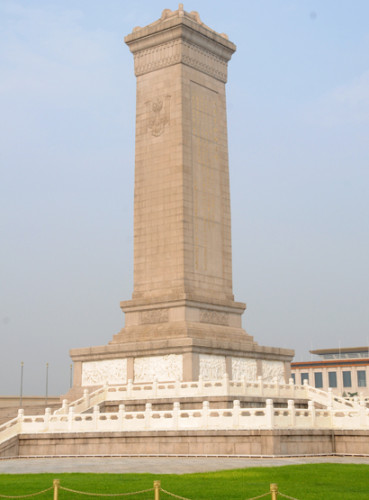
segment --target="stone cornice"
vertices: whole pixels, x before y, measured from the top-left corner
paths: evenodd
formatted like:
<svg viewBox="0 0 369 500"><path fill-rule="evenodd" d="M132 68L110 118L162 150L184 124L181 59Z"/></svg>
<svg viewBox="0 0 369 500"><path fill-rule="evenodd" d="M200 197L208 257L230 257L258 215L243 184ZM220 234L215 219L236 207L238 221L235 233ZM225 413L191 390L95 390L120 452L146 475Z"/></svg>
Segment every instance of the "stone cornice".
<svg viewBox="0 0 369 500"><path fill-rule="evenodd" d="M185 64L209 75L225 83L227 79L227 63L236 49L235 45L227 40L224 36L219 34L190 18L186 17L172 17L163 21L157 22L144 28L136 29L124 39L134 56L135 60L135 72L136 76L179 63Z"/></svg>

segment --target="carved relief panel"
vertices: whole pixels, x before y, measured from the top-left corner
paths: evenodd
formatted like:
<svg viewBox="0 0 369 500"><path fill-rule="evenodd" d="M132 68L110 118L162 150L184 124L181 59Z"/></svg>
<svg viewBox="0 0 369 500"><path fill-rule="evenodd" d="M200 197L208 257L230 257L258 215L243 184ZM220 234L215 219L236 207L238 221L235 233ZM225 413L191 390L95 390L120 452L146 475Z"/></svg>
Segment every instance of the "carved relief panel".
<svg viewBox="0 0 369 500"><path fill-rule="evenodd" d="M161 381L174 381L183 379L183 359L182 355L169 354L171 355L147 357L134 358L134 382L153 382L154 380Z"/></svg>
<svg viewBox="0 0 369 500"><path fill-rule="evenodd" d="M242 380L246 377L247 380L252 381L257 380L257 363L255 359L232 357L232 380Z"/></svg>
<svg viewBox="0 0 369 500"><path fill-rule="evenodd" d="M264 381L269 382L274 381L276 377L279 382L283 383L285 381L284 376L284 363L280 361L276 361L262 360L262 377Z"/></svg>
<svg viewBox="0 0 369 500"><path fill-rule="evenodd" d="M84 362L82 364L82 386L93 386L104 385L105 383L112 384L123 384L127 383L127 359L114 359L112 360L108 360Z"/></svg>
<svg viewBox="0 0 369 500"><path fill-rule="evenodd" d="M222 378L226 372L226 361L224 356L208 355L200 354L199 359L199 373L201 377L205 380L217 380Z"/></svg>

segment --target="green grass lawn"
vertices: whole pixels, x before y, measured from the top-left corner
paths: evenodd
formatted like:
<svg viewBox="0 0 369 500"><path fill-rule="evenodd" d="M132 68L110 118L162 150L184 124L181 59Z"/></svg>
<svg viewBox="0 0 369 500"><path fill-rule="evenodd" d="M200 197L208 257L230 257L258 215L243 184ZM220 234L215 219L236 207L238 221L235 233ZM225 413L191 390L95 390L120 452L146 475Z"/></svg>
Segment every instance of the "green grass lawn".
<svg viewBox="0 0 369 500"><path fill-rule="evenodd" d="M277 483L280 492L300 500L314 500L345 499L369 500L369 465L339 464L309 464L277 467L253 468L216 472L178 475L128 474L85 474L81 473L29 474L0 474L0 495L23 495L33 493L52 486L53 479L59 479L61 486L72 489L96 493L123 493L152 488L154 480L160 480L162 488L175 494L195 500L206 499L231 499L244 500L268 492L270 483ZM60 490L59 500L90 499L99 497L75 494ZM151 492L128 497L139 500L153 499L155 495ZM34 497L41 500L53 498L53 491ZM167 494L161 493L160 499L170 499Z"/></svg>

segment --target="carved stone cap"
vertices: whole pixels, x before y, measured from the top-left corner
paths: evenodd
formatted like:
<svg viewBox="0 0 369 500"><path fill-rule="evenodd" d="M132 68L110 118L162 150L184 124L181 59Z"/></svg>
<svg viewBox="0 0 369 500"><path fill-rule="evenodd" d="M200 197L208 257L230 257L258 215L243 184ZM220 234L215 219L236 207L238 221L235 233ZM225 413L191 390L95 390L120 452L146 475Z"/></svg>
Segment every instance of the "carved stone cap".
<svg viewBox="0 0 369 500"><path fill-rule="evenodd" d="M194 12L188 13L183 10L183 6L181 3L178 10L174 11L167 9L164 10L160 19L142 28L138 27L134 28L132 33L125 37L125 42L129 47L132 53L135 54L140 51L144 50L176 40L180 38L184 41L195 45L211 53L227 62L235 51L236 47L233 43L229 41L227 35L218 33L207 26L201 21L198 13Z"/></svg>

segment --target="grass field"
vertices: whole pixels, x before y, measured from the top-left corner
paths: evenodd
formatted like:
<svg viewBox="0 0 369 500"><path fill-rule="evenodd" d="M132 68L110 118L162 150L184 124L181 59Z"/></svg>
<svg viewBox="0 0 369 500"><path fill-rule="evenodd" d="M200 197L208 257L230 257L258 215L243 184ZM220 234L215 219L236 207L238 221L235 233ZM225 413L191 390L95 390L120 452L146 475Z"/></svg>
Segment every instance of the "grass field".
<svg viewBox="0 0 369 500"><path fill-rule="evenodd" d="M369 500L369 465L339 464L310 464L306 465L240 469L228 471L179 475L125 474L84 474L80 473L44 474L0 474L0 496L24 495L37 492L52 486L53 479L59 479L62 487L98 494L131 492L151 488L154 480L160 480L162 488L170 492L193 500L208 499L231 499L244 500L268 492L270 483L277 483L280 492L300 500L323 500L335 499L346 500L350 499L361 500ZM82 495L60 490L59 495L60 500L103 498L99 496ZM139 500L153 499L155 495L151 492L128 497ZM53 491L49 491L34 498L42 500L53 498ZM167 494L161 493L160 499L170 499Z"/></svg>

